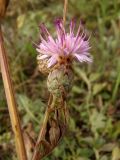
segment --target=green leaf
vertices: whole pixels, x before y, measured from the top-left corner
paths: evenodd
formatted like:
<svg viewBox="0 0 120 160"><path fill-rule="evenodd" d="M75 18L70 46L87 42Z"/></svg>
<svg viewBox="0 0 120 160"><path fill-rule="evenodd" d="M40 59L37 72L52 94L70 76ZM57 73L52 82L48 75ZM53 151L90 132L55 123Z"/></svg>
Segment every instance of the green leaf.
<svg viewBox="0 0 120 160"><path fill-rule="evenodd" d="M100 92L106 87L107 83L106 82L104 83L96 83L93 87L93 94L94 96Z"/></svg>
<svg viewBox="0 0 120 160"><path fill-rule="evenodd" d="M119 160L120 158L120 148L117 146L113 149L112 154L112 160Z"/></svg>
<svg viewBox="0 0 120 160"><path fill-rule="evenodd" d="M79 68L75 68L75 74L76 72L78 76L83 79L83 81L87 84L88 88L89 91L91 87L91 84L87 76L85 71L84 71Z"/></svg>
<svg viewBox="0 0 120 160"><path fill-rule="evenodd" d="M101 73L91 73L90 77L89 78L90 82L93 82L99 79L101 75Z"/></svg>
<svg viewBox="0 0 120 160"><path fill-rule="evenodd" d="M40 122L38 118L39 116L40 118L42 113L40 113L41 107L42 109L45 105L40 101L42 100L36 101L34 101L34 102L25 95L20 95L20 94L16 97L18 97L18 100L19 108L27 113L26 115L25 113L24 120L26 123L30 121L31 120L35 121L38 125ZM35 116L36 113L39 113L38 117Z"/></svg>
<svg viewBox="0 0 120 160"><path fill-rule="evenodd" d="M107 156L105 155L101 157L100 160L109 160Z"/></svg>
<svg viewBox="0 0 120 160"><path fill-rule="evenodd" d="M98 130L104 128L105 126L106 117L101 113L100 113L96 110L94 109L91 114L90 116L91 128L94 133L98 132Z"/></svg>

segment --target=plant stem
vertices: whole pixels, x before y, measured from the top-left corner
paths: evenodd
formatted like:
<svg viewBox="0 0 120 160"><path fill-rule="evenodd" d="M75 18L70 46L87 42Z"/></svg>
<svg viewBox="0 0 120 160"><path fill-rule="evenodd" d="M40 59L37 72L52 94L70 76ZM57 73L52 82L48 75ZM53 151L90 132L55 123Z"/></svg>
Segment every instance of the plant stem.
<svg viewBox="0 0 120 160"><path fill-rule="evenodd" d="M17 108L17 104L16 104L14 92L12 82L11 80L9 68L7 56L5 51L2 33L1 29L1 25L0 28L0 62L1 70L3 81L4 86L5 90L6 97L8 106L9 112L10 117L12 126L15 136L15 141L17 153L19 160L27 160L26 152L24 144L23 137L20 124L20 120Z"/></svg>
<svg viewBox="0 0 120 160"><path fill-rule="evenodd" d="M112 100L110 101L114 102L116 99L119 87L120 83L120 70L118 70L118 75L116 81L115 86L113 90L112 96ZM118 68L120 68L120 64L119 63Z"/></svg>
<svg viewBox="0 0 120 160"><path fill-rule="evenodd" d="M68 0L64 0L64 4L63 17L63 23L65 26L66 18L67 8L68 4Z"/></svg>
<svg viewBox="0 0 120 160"><path fill-rule="evenodd" d="M44 137L44 135L47 123L49 115L48 109L47 109L44 117L44 121L43 122L42 127L39 134L35 147L33 155L32 160L38 160L38 158L39 156L38 157L39 153L39 146L41 141ZM40 157L39 159L40 160Z"/></svg>
<svg viewBox="0 0 120 160"><path fill-rule="evenodd" d="M52 95L50 95L47 108L45 114L43 122L42 127L39 133L37 141L35 147L33 155L32 160L38 160L39 157L39 160L40 160L39 153L39 146L41 141L44 137L44 134L46 130L46 126L48 121L50 110L51 109L54 107L55 101L57 99L52 99ZM52 100L52 105L51 103Z"/></svg>
<svg viewBox="0 0 120 160"><path fill-rule="evenodd" d="M93 148L95 154L96 160L99 160L100 158L99 151L95 148Z"/></svg>

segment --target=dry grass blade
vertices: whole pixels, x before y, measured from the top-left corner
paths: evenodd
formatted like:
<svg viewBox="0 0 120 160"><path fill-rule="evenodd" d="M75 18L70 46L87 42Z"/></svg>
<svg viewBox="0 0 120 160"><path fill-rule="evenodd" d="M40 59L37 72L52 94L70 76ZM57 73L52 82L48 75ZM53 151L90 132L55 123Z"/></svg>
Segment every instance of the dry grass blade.
<svg viewBox="0 0 120 160"><path fill-rule="evenodd" d="M12 126L15 136L16 148L19 160L27 160L27 158L24 144L23 137L20 124L20 121L17 109L17 105L15 99L14 90L13 92L12 80L11 82L9 67L7 58L3 42L3 40L1 28L0 29L0 63L2 75L5 91L6 96L8 105L9 112Z"/></svg>

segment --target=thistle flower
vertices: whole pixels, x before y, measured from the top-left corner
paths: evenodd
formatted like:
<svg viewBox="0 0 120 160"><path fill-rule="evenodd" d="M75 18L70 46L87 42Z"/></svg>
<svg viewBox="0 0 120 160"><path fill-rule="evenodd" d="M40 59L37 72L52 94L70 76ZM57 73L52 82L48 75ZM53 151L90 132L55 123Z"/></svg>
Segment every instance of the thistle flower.
<svg viewBox="0 0 120 160"><path fill-rule="evenodd" d="M75 21L73 20L71 20L69 30L69 32L66 32L63 24L63 20L61 19L57 19L55 22L57 37L55 38L54 39L48 31L44 24L41 24L40 27L42 34L40 35L41 39L41 42L38 44L36 49L38 53L38 55L37 59L40 60L48 59L48 63L47 66L48 68L52 67L58 63L59 64L63 64L63 65L68 63L75 59L79 61L80 62L92 62L92 58L89 52L90 47L89 42L89 37L88 39L84 30L83 30L81 34L81 23L79 26L76 34L74 33L75 27Z"/></svg>
<svg viewBox="0 0 120 160"><path fill-rule="evenodd" d="M68 111L66 106L67 94L69 93L72 86L73 79L74 75L71 66L70 66L73 60L77 60L80 62L92 62L92 58L89 52L90 47L89 42L89 38L87 38L86 34L83 29L81 34L81 25L79 25L76 35L74 32L75 30L75 21L71 19L69 30L69 32L66 32L63 24L63 20L61 19L57 19L55 23L57 35L54 39L48 31L44 24L40 25L41 32L40 39L41 37L41 41L37 46L36 44L36 49L38 53L37 58L39 70L43 73L47 73L48 74L47 81L47 87L52 97L50 100L48 107L49 107L46 113L41 132L36 145L36 149L33 156L33 160L40 159L51 152L56 146L59 142L63 135L64 135L67 124L68 116ZM41 148L37 149L37 146L41 146ZM50 128L46 126L48 126L49 124ZM46 140L46 136L48 137Z"/></svg>

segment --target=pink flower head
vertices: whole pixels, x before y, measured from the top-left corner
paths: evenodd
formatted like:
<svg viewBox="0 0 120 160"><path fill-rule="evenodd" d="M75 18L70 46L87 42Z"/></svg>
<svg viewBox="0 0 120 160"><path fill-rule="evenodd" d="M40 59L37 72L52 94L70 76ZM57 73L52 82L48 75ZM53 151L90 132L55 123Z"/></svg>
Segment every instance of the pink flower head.
<svg viewBox="0 0 120 160"><path fill-rule="evenodd" d="M86 36L85 32L83 30L81 34L81 23L79 26L76 34L74 33L75 27L75 21L71 19L69 32L66 32L64 27L62 19L57 19L55 22L57 37L55 38L54 39L48 31L44 24L41 24L40 27L42 35L40 35L41 39L41 42L38 44L36 49L38 53L40 53L39 59L44 59L48 58L48 68L55 65L57 62L58 64L61 58L63 62L62 64L66 63L68 61L64 61L67 60L69 57L69 60L77 59L80 62L92 62L92 58L89 52L90 47L89 43L89 39Z"/></svg>

